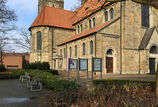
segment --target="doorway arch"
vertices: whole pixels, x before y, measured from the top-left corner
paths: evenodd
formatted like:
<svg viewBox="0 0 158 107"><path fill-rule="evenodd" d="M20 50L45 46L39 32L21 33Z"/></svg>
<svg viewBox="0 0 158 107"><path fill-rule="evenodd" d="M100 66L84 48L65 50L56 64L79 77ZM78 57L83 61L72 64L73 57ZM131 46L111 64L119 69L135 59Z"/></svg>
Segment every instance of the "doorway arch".
<svg viewBox="0 0 158 107"><path fill-rule="evenodd" d="M150 50L149 51L149 66L150 74L155 74L156 68L156 59L158 56L158 50L157 46L151 46Z"/></svg>
<svg viewBox="0 0 158 107"><path fill-rule="evenodd" d="M114 71L114 53L113 49L108 49L106 53L106 62L105 60L106 64L106 72L109 73L113 73Z"/></svg>

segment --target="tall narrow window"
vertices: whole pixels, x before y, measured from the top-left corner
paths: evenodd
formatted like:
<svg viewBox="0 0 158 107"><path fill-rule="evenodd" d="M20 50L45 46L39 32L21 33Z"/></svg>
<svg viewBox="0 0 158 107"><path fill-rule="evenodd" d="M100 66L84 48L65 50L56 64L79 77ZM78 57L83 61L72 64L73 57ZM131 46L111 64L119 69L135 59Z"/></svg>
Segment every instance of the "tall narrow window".
<svg viewBox="0 0 158 107"><path fill-rule="evenodd" d="M93 55L93 41L90 41L90 54Z"/></svg>
<svg viewBox="0 0 158 107"><path fill-rule="evenodd" d="M113 19L114 15L114 9L112 7L110 10L110 19Z"/></svg>
<svg viewBox="0 0 158 107"><path fill-rule="evenodd" d="M80 26L81 34L82 32L82 23Z"/></svg>
<svg viewBox="0 0 158 107"><path fill-rule="evenodd" d="M93 28L92 27L91 24L92 26L91 21L92 20L89 20L89 29Z"/></svg>
<svg viewBox="0 0 158 107"><path fill-rule="evenodd" d="M95 17L93 19L93 26L94 28L96 24Z"/></svg>
<svg viewBox="0 0 158 107"><path fill-rule="evenodd" d="M80 26L78 24L78 35L80 32Z"/></svg>
<svg viewBox="0 0 158 107"><path fill-rule="evenodd" d="M64 58L66 58L66 48L64 48Z"/></svg>
<svg viewBox="0 0 158 107"><path fill-rule="evenodd" d="M36 44L37 42L36 46L37 44L36 48L37 46L37 50L41 50L42 44L42 35L40 31L38 31L37 34L37 39Z"/></svg>
<svg viewBox="0 0 158 107"><path fill-rule="evenodd" d="M77 45L75 45L75 57L77 57Z"/></svg>
<svg viewBox="0 0 158 107"><path fill-rule="evenodd" d="M142 27L149 27L149 6L144 4L142 4L141 7L141 19Z"/></svg>
<svg viewBox="0 0 158 107"><path fill-rule="evenodd" d="M108 11L106 11L105 14L105 21L108 21Z"/></svg>
<svg viewBox="0 0 158 107"><path fill-rule="evenodd" d="M70 59L72 56L72 48L70 46Z"/></svg>
<svg viewBox="0 0 158 107"><path fill-rule="evenodd" d="M86 52L85 47L85 43L83 43L82 46L82 55L85 55L85 50Z"/></svg>

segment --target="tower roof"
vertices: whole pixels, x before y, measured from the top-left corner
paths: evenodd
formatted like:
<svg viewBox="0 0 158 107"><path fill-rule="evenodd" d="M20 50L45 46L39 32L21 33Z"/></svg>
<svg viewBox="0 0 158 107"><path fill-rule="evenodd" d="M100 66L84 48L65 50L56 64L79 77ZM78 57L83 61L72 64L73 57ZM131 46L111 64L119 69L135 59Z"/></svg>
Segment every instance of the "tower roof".
<svg viewBox="0 0 158 107"><path fill-rule="evenodd" d="M35 20L29 29L34 28L32 27L44 26L48 26L57 27L61 28L74 29L72 25L73 21L72 23L72 16L75 14L71 11L69 11L57 8L53 8L51 7L45 6L36 18Z"/></svg>

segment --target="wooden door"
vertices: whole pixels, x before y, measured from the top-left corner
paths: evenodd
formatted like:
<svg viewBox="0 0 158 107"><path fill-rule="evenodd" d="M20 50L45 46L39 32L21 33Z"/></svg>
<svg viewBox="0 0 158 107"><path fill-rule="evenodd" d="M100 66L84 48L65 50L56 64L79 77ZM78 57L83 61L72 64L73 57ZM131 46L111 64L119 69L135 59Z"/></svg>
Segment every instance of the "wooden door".
<svg viewBox="0 0 158 107"><path fill-rule="evenodd" d="M149 60L149 64L150 74L155 74L155 58L150 58Z"/></svg>
<svg viewBox="0 0 158 107"><path fill-rule="evenodd" d="M106 57L106 65L107 73L113 73L113 57Z"/></svg>

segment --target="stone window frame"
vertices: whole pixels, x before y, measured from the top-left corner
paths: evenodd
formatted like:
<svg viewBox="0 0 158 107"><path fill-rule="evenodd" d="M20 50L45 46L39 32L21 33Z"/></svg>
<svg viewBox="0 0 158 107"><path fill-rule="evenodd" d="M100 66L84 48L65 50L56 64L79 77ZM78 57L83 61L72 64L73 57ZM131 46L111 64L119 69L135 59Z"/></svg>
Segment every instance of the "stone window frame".
<svg viewBox="0 0 158 107"><path fill-rule="evenodd" d="M85 56L86 54L86 44L84 42L82 45L82 55Z"/></svg>
<svg viewBox="0 0 158 107"><path fill-rule="evenodd" d="M94 44L92 39L90 42L90 55L93 55L94 51L93 53L94 48Z"/></svg>
<svg viewBox="0 0 158 107"><path fill-rule="evenodd" d="M109 10L110 14L110 19L113 19L114 17L114 9L112 8Z"/></svg>
<svg viewBox="0 0 158 107"><path fill-rule="evenodd" d="M69 51L69 55L71 59L72 56L72 47L70 46Z"/></svg>
<svg viewBox="0 0 158 107"><path fill-rule="evenodd" d="M77 45L75 45L74 49L75 47L75 57L77 57Z"/></svg>
<svg viewBox="0 0 158 107"><path fill-rule="evenodd" d="M83 29L82 24L80 26L80 33L82 33Z"/></svg>
<svg viewBox="0 0 158 107"><path fill-rule="evenodd" d="M41 31L37 31L36 34L36 49L37 51L41 51L42 49L42 32ZM40 36L40 42L41 40L40 47L39 46L39 39L38 41L39 37ZM40 34L41 35L39 35L39 34Z"/></svg>
<svg viewBox="0 0 158 107"><path fill-rule="evenodd" d="M105 14L105 22L107 22L109 20L108 15L108 11L106 9Z"/></svg>
<svg viewBox="0 0 158 107"><path fill-rule="evenodd" d="M80 32L80 26L78 24L78 35Z"/></svg>
<svg viewBox="0 0 158 107"><path fill-rule="evenodd" d="M158 54L158 47L154 45L150 47L149 53L152 54Z"/></svg>
<svg viewBox="0 0 158 107"><path fill-rule="evenodd" d="M66 48L64 48L64 57L65 59L67 54L66 53Z"/></svg>
<svg viewBox="0 0 158 107"><path fill-rule="evenodd" d="M89 29L93 28L92 27L92 22L90 18L89 20Z"/></svg>
<svg viewBox="0 0 158 107"><path fill-rule="evenodd" d="M94 16L92 20L93 20L93 27L97 26L96 25L96 18Z"/></svg>
<svg viewBox="0 0 158 107"><path fill-rule="evenodd" d="M149 28L150 25L150 7L148 5L145 5L145 4L141 4L141 26L142 28ZM145 21L145 20L147 20ZM147 21L147 22L146 22Z"/></svg>

